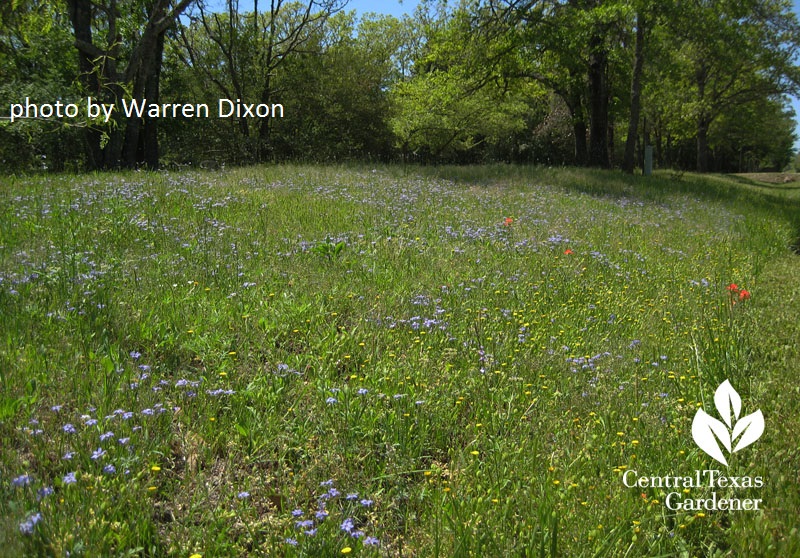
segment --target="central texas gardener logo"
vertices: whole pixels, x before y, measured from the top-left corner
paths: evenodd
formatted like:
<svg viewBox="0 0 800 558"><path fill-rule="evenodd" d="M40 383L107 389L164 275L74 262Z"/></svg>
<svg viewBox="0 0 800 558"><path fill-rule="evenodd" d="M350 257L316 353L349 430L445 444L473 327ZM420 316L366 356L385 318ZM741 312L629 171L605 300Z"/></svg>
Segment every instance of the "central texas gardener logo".
<svg viewBox="0 0 800 558"><path fill-rule="evenodd" d="M727 459L721 448L726 449L728 455L744 448L757 441L764 431L764 417L760 410L740 418L740 414L742 405L740 397L727 379L717 389L714 396L714 403L722 421L713 417L700 408L695 415L692 426L692 434L696 445L714 459L728 467Z"/></svg>

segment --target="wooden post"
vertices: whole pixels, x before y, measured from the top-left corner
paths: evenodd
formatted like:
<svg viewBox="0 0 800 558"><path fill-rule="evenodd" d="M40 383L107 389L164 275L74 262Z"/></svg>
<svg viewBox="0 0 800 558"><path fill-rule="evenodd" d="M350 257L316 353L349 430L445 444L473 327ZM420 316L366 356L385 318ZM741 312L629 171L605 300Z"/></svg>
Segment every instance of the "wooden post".
<svg viewBox="0 0 800 558"><path fill-rule="evenodd" d="M653 163L653 146L649 145L645 145L644 167L643 172L644 176L648 176L652 175Z"/></svg>

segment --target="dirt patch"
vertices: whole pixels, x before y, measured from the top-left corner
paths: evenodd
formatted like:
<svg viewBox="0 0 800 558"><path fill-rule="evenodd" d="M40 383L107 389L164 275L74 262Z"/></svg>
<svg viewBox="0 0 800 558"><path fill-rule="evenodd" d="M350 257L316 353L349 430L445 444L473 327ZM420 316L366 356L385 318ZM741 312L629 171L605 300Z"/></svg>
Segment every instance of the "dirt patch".
<svg viewBox="0 0 800 558"><path fill-rule="evenodd" d="M744 173L734 174L737 176L754 181L771 184L788 184L796 182L800 182L800 174L794 173L782 173L775 172L771 173Z"/></svg>

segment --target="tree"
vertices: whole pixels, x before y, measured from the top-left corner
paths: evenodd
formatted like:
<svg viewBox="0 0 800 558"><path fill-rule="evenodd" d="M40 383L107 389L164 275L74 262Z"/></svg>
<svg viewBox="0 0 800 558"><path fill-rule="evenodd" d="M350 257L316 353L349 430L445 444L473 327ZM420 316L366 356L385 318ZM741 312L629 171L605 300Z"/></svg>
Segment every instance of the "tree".
<svg viewBox="0 0 800 558"><path fill-rule="evenodd" d="M158 102L161 63L166 32L193 0L150 0L140 3L120 3L116 0L93 2L89 0L66 0L78 55L81 80L88 94L118 104L125 95L138 101ZM117 105L112 129L107 132L109 137L107 142L101 142L101 131L90 128L89 151L89 165L94 168L134 167L140 161L152 168L158 167L157 119L146 116L143 121L137 118L126 119Z"/></svg>
<svg viewBox="0 0 800 558"><path fill-rule="evenodd" d="M610 78L613 73L610 64L617 56L612 52L620 46L620 39L629 10L626 1L568 0L564 2L544 2L537 0L489 0L484 13L489 21L504 22L509 32L516 37L517 63L515 73L517 77L537 80L560 96L572 114L576 163L602 167L610 167L610 132L612 128L609 112L615 85Z"/></svg>
<svg viewBox="0 0 800 558"><path fill-rule="evenodd" d="M797 138L794 132L795 124L793 111L786 108L785 99L758 99L745 105L739 105L736 110L724 113L716 119L709 132L709 158L717 171L731 172L781 171L789 165L793 156L793 145Z"/></svg>
<svg viewBox="0 0 800 558"><path fill-rule="evenodd" d="M283 105L286 118L272 120L269 132L269 159L276 160L296 159L325 161L362 158L388 160L392 151L392 140L389 128L389 89L408 67L407 29L394 17L366 16L359 22L353 13L338 12L325 18L324 24L306 28L301 46L285 56L269 82L275 99ZM253 98L260 92L260 81L250 14L234 15L232 26L229 13L211 14L207 16L208 26L227 33L211 38L200 21L181 29L181 42L168 45L166 59L169 76L165 83L167 97L191 94L197 100L220 94L230 98ZM169 121L171 158L180 161L214 158L233 163L250 163L258 161L259 127L250 119L241 118L215 122L180 120ZM195 141L194 152L187 152L182 146L198 137L204 138L199 147ZM284 28L294 20L290 19L277 24ZM280 18L289 18L294 13L287 10Z"/></svg>
<svg viewBox="0 0 800 558"><path fill-rule="evenodd" d="M644 10L639 10L636 16L636 28L630 96L630 110L629 119L623 164L623 170L628 173L633 173L635 165L636 148L641 107L642 87L642 77L644 66L644 46L647 20Z"/></svg>
<svg viewBox="0 0 800 558"><path fill-rule="evenodd" d="M362 159L387 160L391 155L392 143L388 114L389 110L388 88L397 75L396 55L402 41L396 33L398 20L392 17L371 17L356 23L354 13L340 13L329 18L325 27L307 45L303 52L288 60L275 80L276 87L293 93L284 100L289 118L275 123L271 138L275 158L300 158L325 161Z"/></svg>
<svg viewBox="0 0 800 558"><path fill-rule="evenodd" d="M77 101L79 94L72 82L77 71L75 62L71 55L72 39L64 20L64 1L18 0L0 5L0 105L8 108L10 104L23 102L27 98L36 103L51 103L57 99L65 103ZM81 130L73 121L55 118L18 120L13 123L0 119L0 162L5 170L17 171L78 169L80 161Z"/></svg>
<svg viewBox="0 0 800 558"><path fill-rule="evenodd" d="M191 25L181 28L182 55L186 64L203 73L220 92L228 98L250 99L254 102L270 105L282 91L276 87L276 76L287 61L305 50L314 36L322 30L329 17L341 9L346 0L309 0L303 3L291 3L284 0L269 0L268 9L260 10L258 0L254 2L252 12L240 13L238 0L226 0L224 14L211 12L204 2L199 2L196 11L190 14ZM240 131L253 160L267 161L273 157L270 139L272 119L265 117L254 131L245 119L238 119Z"/></svg>
<svg viewBox="0 0 800 558"><path fill-rule="evenodd" d="M440 6L440 11L435 18L426 13L419 13L416 21L425 40L409 78L396 84L392 89L393 109L391 125L403 156L434 160L460 160L481 146L491 145L524 129L530 101L543 94L540 88L507 77L499 66L507 52L506 37L481 26L464 5L449 12Z"/></svg>
<svg viewBox="0 0 800 558"><path fill-rule="evenodd" d="M800 46L800 27L788 4L777 0L748 0L743 2L737 1L705 1L681 5L681 9L673 11L669 27L682 79L672 81L687 90L690 100L685 109L692 114L695 122L697 152L696 167L699 172L709 171L709 136L713 123L723 114L755 101L797 92L800 78L795 62Z"/></svg>

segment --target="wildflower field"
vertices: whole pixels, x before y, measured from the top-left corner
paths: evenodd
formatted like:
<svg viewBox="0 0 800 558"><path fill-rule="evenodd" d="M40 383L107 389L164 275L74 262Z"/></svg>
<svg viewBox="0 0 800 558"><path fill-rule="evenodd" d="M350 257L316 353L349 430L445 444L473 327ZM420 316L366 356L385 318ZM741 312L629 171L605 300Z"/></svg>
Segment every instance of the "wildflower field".
<svg viewBox="0 0 800 558"><path fill-rule="evenodd" d="M223 171L2 178L0 195L0 555L26 556L800 556L800 467L799 463L800 261L800 190L730 178L663 175L647 178L584 170L507 167L465 168L361 168L284 166ZM699 408L715 414L715 390L727 379L741 398L741 415L763 412L764 435L720 464L695 443L691 424ZM709 469L731 478L760 477L760 486L718 486L719 497L761 499L758 510L670 509L666 504L672 488L629 483L639 477L686 477ZM672 503L707 499L709 488L679 486Z"/></svg>

